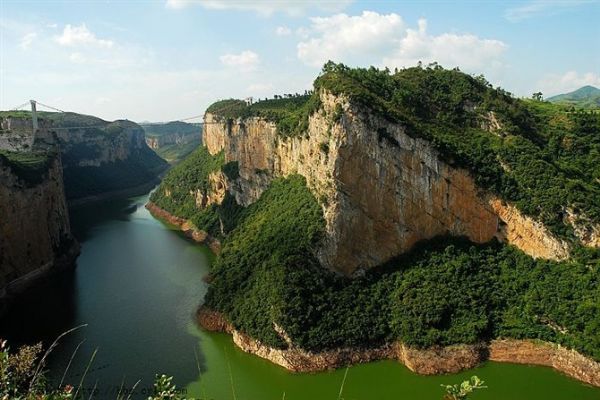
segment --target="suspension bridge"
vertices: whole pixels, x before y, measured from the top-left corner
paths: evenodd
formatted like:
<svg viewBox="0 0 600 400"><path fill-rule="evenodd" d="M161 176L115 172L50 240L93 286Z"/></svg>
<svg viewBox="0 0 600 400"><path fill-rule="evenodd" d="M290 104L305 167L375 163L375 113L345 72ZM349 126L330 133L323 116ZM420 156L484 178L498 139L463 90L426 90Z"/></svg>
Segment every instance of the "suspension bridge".
<svg viewBox="0 0 600 400"><path fill-rule="evenodd" d="M39 130L38 113L38 106L51 110L52 112L67 113L67 111L40 102L36 100L30 100L26 102L10 109L9 111L30 111L32 120L32 130L34 135ZM106 126L106 122L101 124L94 124L82 126L52 127L53 132L54 131L77 129L88 129L101 128ZM196 121L201 122L203 118L203 115L193 115L195 116L186 117L169 121L170 122L181 122ZM160 125L165 123L157 122L155 123L147 123L143 125Z"/></svg>

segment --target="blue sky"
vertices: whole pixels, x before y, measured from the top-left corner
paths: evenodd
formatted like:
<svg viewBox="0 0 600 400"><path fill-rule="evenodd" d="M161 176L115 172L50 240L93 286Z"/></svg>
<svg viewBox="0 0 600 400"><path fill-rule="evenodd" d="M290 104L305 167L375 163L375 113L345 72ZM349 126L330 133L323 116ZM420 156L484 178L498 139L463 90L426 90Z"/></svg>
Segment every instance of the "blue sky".
<svg viewBox="0 0 600 400"><path fill-rule="evenodd" d="M505 1L313 1L202 0L102 1L0 0L1 61L0 66L0 109L7 109L32 99L67 110L96 115L103 118L160 121L177 119L201 114L210 103L221 98L263 97L281 93L301 92L310 87L322 64L329 59L355 66L401 67L436 61L449 68L459 66L464 72L483 74L492 82L522 97L540 89L546 96L572 90L587 84L600 87L600 3L596 1L563 0Z"/></svg>

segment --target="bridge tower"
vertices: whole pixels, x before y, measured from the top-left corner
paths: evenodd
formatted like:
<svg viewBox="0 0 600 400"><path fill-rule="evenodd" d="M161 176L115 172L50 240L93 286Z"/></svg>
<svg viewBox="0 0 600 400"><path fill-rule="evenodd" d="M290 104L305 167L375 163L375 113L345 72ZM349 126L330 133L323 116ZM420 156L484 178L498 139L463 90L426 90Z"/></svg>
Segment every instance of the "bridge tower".
<svg viewBox="0 0 600 400"><path fill-rule="evenodd" d="M38 121L37 116L36 101L34 100L30 100L31 107L32 121L33 138L35 142L35 140L38 129Z"/></svg>

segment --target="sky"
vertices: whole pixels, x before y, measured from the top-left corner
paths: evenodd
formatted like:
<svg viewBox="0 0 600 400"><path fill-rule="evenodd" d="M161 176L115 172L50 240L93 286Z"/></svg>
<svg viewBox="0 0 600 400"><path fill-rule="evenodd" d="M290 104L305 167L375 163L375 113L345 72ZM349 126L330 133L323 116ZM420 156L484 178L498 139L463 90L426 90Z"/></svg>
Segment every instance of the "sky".
<svg viewBox="0 0 600 400"><path fill-rule="evenodd" d="M200 115L214 101L227 98L271 97L275 94L303 92L308 89L326 61L331 60L352 66L402 68L435 61L447 68L459 67L463 71L476 75L483 74L494 86L500 86L518 96L528 96L540 90L545 96L571 91L585 85L600 86L600 2L596 0L459 1L245 0L103 0L57 1L0 0L0 110L10 109L32 99L63 110L95 115L108 120L169 121Z"/></svg>

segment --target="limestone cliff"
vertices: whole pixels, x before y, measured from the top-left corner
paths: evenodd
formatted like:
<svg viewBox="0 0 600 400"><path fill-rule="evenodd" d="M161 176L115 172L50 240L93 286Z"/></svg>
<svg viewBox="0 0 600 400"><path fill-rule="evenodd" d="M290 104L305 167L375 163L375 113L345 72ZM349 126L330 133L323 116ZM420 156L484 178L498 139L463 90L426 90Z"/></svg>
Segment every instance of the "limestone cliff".
<svg viewBox="0 0 600 400"><path fill-rule="evenodd" d="M141 194L150 189L157 181L157 176L168 167L167 163L152 151L146 144L144 129L136 123L126 120L120 120L109 122L96 117L67 112L63 113L38 113L39 130L33 136L31 119L28 113L24 112L14 115L9 112L0 113L0 149L19 151L28 151L36 147L51 147L58 145L61 153L66 195L69 202L88 200L106 197L113 193Z"/></svg>
<svg viewBox="0 0 600 400"><path fill-rule="evenodd" d="M0 231L0 313L5 306L8 300L16 293L24 289L39 278L73 264L79 248L77 243L71 234L63 184L60 155L48 155L47 161L35 173L40 174L37 180L25 179L17 173L15 164L6 157L0 157Z"/></svg>
<svg viewBox="0 0 600 400"><path fill-rule="evenodd" d="M408 250L417 242L446 234L464 236L477 243L487 242L495 237L513 244L532 256L559 260L568 257L569 247L567 243L553 236L545 226L529 217L522 215L517 208L479 189L469 171L448 164L428 141L408 135L405 128L375 115L364 108L354 106L348 99L321 91L321 109L311 116L306 134L299 137L284 137L278 134L276 125L262 118L228 119L209 113L205 115L203 142L212 155L224 151L225 162L237 161L239 165L239 178L225 181L226 188L240 204L247 205L255 201L275 177L298 173L306 177L308 185L322 206L326 222L326 236L317 256L323 265L350 275L383 263ZM218 201L222 196L203 194ZM219 191L215 184L212 191Z"/></svg>

